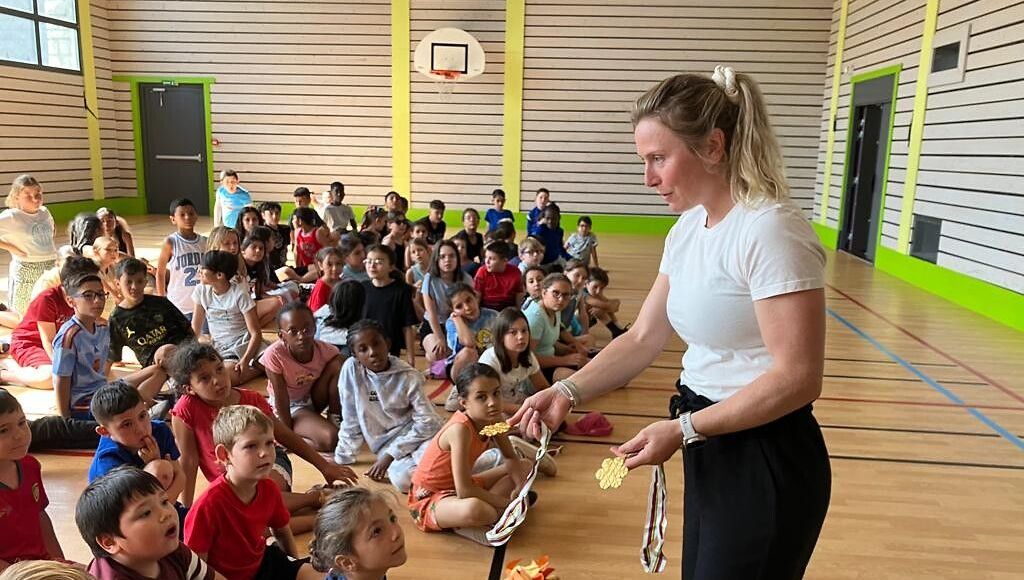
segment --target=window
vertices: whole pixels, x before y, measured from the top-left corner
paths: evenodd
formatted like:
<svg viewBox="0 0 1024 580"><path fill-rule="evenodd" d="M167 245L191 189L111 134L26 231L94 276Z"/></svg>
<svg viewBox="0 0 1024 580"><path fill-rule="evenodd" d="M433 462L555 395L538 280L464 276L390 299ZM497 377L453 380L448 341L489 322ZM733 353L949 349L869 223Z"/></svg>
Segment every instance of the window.
<svg viewBox="0 0 1024 580"><path fill-rule="evenodd" d="M966 65L970 32L970 22L944 29L937 32L933 41L932 63L928 82L929 86L939 86L959 83L963 81Z"/></svg>
<svg viewBox="0 0 1024 580"><path fill-rule="evenodd" d="M0 0L0 62L53 70L80 72L81 68L79 45L79 30L76 0Z"/></svg>

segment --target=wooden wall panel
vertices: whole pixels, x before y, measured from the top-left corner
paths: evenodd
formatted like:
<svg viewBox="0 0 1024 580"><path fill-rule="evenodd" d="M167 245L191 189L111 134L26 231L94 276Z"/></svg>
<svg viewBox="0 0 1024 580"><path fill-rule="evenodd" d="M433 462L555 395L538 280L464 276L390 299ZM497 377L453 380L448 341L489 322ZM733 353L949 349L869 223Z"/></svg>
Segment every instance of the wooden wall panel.
<svg viewBox="0 0 1024 580"><path fill-rule="evenodd" d="M718 63L733 66L737 71L752 74L761 84L783 147L794 200L809 213L813 202L822 81L826 58L831 5L827 0L801 0L779 7L779 3L732 0L713 7L701 2L631 0L527 0L526 11L523 123L522 210L530 209L537 187L547 187L564 211L586 213L666 214L665 205L642 184L642 166L636 156L628 114L633 101L653 84L677 72L710 73Z"/></svg>
<svg viewBox="0 0 1024 580"><path fill-rule="evenodd" d="M475 78L457 82L450 97L442 99L434 82L412 69L411 78L411 115L412 197L414 207L426 207L431 199L440 199L453 208L475 207L483 213L490 204L490 193L502 184L502 155L505 19L505 2L501 0L467 0L463 1L423 0L412 3L410 15L410 67L416 46L429 32L442 27L460 28L473 35L481 44L486 56L486 72ZM446 220L453 226L461 221L456 212L449 212Z"/></svg>
<svg viewBox="0 0 1024 580"><path fill-rule="evenodd" d="M213 172L233 167L256 200L291 201L293 188L303 185L320 192L334 179L346 183L347 202L359 204L377 202L391 186L390 2L383 0L315 2L235 1L204 1L178 2L109 0L111 69L113 75L216 77L211 92L213 135L222 145L214 150ZM121 172L116 182L121 189L132 189L135 183L134 152L128 84L116 82L113 93L116 157L110 162Z"/></svg>

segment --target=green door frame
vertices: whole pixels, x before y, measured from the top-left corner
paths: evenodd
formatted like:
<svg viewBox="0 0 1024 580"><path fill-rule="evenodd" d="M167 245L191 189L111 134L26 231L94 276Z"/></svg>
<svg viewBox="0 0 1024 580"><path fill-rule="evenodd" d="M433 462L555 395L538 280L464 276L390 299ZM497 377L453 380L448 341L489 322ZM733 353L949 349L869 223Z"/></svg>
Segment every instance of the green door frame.
<svg viewBox="0 0 1024 580"><path fill-rule="evenodd" d="M847 200L847 182L852 156L853 130L854 116L853 114L857 84L891 75L894 77L891 105L881 189L881 196L878 219L881 220L884 214L890 164L892 143L900 74L902 70L902 63L855 75L851 80L851 89L849 103L847 107L848 121L845 158L841 185L839 209L837 228L834 232L834 239L829 247L835 250L838 246L838 238L841 228L843 214ZM876 249L881 247L882 224L880 222L875 243Z"/></svg>
<svg viewBox="0 0 1024 580"><path fill-rule="evenodd" d="M203 88L206 142L206 158L208 162L209 180L208 194L210 211L212 216L215 199L215 186L212 141L211 86L216 80L212 77L199 77L114 75L111 79L115 82L124 82L130 84L131 109L135 156L135 164L138 196L142 201L142 207L146 208L146 196L142 133L141 110L138 88L141 83L161 84L171 86L186 84L200 84Z"/></svg>

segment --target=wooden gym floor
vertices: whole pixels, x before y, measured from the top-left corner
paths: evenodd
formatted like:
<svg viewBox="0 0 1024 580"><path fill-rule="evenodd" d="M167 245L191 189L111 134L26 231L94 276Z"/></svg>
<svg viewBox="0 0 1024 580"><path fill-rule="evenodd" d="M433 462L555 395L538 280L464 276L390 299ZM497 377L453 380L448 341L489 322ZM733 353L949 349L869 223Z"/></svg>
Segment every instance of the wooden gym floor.
<svg viewBox="0 0 1024 580"><path fill-rule="evenodd" d="M807 575L808 579L1024 578L1024 454L1024 336L877 271L848 255L830 253L828 271L828 328L824 391L815 408L832 456L833 494L829 515ZM644 577L638 558L649 470L634 472L619 491L600 492L592 476L612 444L626 440L645 424L663 417L679 368L682 345L676 339L653 365L627 386L587 406L607 414L616 430L607 438L560 437L565 446L556 479L539 478L535 486L541 498L508 547L508 558L535 558L547 553L563 579ZM388 576L393 579L434 578L478 580L486 577L492 550L447 534L423 534L414 528L398 497L398 514L406 529L409 563ZM623 321L632 321L657 271L662 238L602 234L601 264L611 271L610 295L624 299ZM74 504L85 483L89 456L42 453L43 475L51 503L49 510L67 557L85 563L90 556L73 523ZM667 467L670 509L667 578L679 578L681 539L681 466L678 454ZM139 255L155 259L160 241L170 229L165 217L132 218ZM318 474L300 460L296 462L296 490L319 482ZM435 400L444 401L439 382L431 381L426 388ZM29 393L27 399L50 402L47 394ZM355 468L363 470L371 464L368 453Z"/></svg>

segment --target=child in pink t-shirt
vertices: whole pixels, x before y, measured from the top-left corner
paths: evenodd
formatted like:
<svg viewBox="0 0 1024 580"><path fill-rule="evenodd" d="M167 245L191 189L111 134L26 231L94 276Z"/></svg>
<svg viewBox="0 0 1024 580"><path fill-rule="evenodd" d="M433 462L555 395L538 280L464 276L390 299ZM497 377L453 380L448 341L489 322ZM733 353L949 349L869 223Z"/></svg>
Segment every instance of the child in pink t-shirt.
<svg viewBox="0 0 1024 580"><path fill-rule="evenodd" d="M336 387L341 366L341 356L336 346L314 339L316 324L311 308L300 302L286 304L279 312L277 318L279 340L272 344L263 354L261 360L268 377L268 389L273 407L280 421L313 444L318 451L333 451L337 443L340 415L340 400ZM321 414L326 407L331 418L327 419Z"/></svg>

